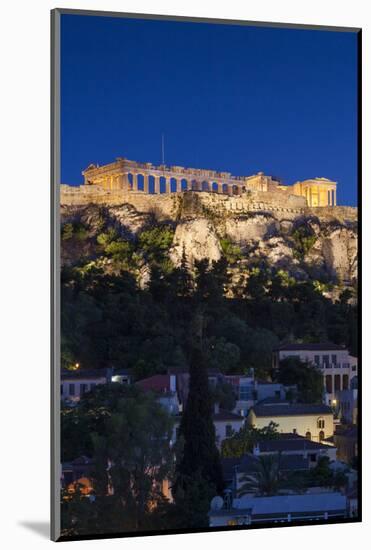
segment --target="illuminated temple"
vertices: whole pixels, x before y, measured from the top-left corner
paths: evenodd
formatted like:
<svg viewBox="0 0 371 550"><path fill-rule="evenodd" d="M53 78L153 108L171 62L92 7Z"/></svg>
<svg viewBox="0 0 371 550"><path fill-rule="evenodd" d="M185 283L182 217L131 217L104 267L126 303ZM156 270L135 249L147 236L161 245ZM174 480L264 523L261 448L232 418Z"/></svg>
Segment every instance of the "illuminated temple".
<svg viewBox="0 0 371 550"><path fill-rule="evenodd" d="M187 168L180 166L154 165L150 163L142 163L119 157L114 162L101 166L94 164L89 165L82 173L84 177L84 187L87 191L87 186L105 192L131 194L146 194L150 195L179 193L185 191L202 191L233 196L242 196L255 191L262 193L266 192L280 199L291 196L304 197L307 205L311 207L336 206L336 182L320 177L297 182L292 185L285 185L277 178L266 175L262 172L248 176L235 176L228 172L222 172L206 169Z"/></svg>

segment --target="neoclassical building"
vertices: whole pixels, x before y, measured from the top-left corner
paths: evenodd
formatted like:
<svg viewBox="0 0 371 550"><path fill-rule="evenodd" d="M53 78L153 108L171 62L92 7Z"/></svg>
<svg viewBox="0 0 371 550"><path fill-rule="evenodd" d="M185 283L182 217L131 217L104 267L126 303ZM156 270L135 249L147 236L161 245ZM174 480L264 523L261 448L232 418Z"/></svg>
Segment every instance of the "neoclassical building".
<svg viewBox="0 0 371 550"><path fill-rule="evenodd" d="M102 166L91 164L82 172L85 186L95 186L106 191L120 191L127 193L162 194L178 193L186 190L205 191L231 195L241 195L253 190L264 192L277 193L281 195L294 195L304 197L309 207L336 205L336 183L323 177L305 180L291 185L284 185L277 179L262 172L249 176L234 176L230 173L211 170L162 165L156 166L151 163L142 163L119 157L116 161Z"/></svg>

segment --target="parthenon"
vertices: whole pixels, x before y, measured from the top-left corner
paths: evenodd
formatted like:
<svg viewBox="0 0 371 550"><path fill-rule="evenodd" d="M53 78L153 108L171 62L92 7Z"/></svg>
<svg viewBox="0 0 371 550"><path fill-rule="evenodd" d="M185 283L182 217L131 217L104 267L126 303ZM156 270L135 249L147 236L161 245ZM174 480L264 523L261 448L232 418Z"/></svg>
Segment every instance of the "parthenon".
<svg viewBox="0 0 371 550"><path fill-rule="evenodd" d="M189 190L196 191L204 191L229 195L243 195L254 190L262 192L277 193L281 196L297 195L306 199L307 207L336 206L336 182L322 177L297 182L292 185L285 185L275 177L266 175L262 172L249 176L234 176L228 172L219 172L214 170L190 168L162 165L156 166L151 163L142 163L119 157L116 161L102 166L91 164L82 173L84 177L84 186L94 186L105 191L141 194L164 194L177 193Z"/></svg>

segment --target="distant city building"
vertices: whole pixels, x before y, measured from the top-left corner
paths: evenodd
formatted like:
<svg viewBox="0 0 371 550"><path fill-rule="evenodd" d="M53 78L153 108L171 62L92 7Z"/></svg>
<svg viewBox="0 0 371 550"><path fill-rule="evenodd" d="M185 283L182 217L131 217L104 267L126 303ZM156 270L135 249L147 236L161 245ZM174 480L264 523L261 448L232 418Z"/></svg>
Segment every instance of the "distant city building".
<svg viewBox="0 0 371 550"><path fill-rule="evenodd" d="M339 417L343 423L350 424L357 424L358 420L358 377L355 377L351 380L350 389L342 390L335 392L335 409Z"/></svg>
<svg viewBox="0 0 371 550"><path fill-rule="evenodd" d="M135 385L145 392L153 392L157 397L157 401L172 415L178 415L181 410L181 405L178 397L176 381L176 376L173 374L159 374L137 381Z"/></svg>
<svg viewBox="0 0 371 550"><path fill-rule="evenodd" d="M64 369L61 373L61 400L72 402L77 402L82 395L92 390L98 385L116 382L124 384L130 384L131 380L131 376L128 370L124 369L115 369L111 368L103 369L84 369L78 368L75 370L70 370Z"/></svg>
<svg viewBox="0 0 371 550"><path fill-rule="evenodd" d="M332 405L336 397L336 392L349 389L351 381L357 374L357 358L350 355L348 350L341 346L331 343L326 342L324 343L315 343L311 344L305 343L294 343L281 345L273 351L273 368L277 369L280 361L286 358L291 357L297 358L304 362L308 362L319 368L323 374L325 398L326 404Z"/></svg>

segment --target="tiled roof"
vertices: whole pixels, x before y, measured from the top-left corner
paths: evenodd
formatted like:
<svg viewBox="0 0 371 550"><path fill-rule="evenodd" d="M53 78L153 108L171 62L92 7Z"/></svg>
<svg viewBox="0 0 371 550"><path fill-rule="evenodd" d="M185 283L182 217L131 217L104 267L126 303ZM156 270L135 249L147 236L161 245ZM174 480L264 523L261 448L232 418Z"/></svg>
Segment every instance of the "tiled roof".
<svg viewBox="0 0 371 550"><path fill-rule="evenodd" d="M144 391L151 391L165 393L170 391L170 375L167 374L163 375L159 374L139 381L135 384L139 387Z"/></svg>
<svg viewBox="0 0 371 550"><path fill-rule="evenodd" d="M259 448L261 452L284 452L286 451L291 452L295 451L328 450L330 446L313 441L309 440L304 437L299 436L294 439L281 438L269 440L263 440L259 442Z"/></svg>
<svg viewBox="0 0 371 550"><path fill-rule="evenodd" d="M66 369L61 371L61 380L87 379L91 379L106 378L107 376L107 369L89 369L83 370L85 369L70 370L72 371Z"/></svg>
<svg viewBox="0 0 371 550"><path fill-rule="evenodd" d="M302 350L315 351L344 351L345 349L344 347L330 342L325 342L321 343L295 343L283 344L272 351L298 351Z"/></svg>
<svg viewBox="0 0 371 550"><path fill-rule="evenodd" d="M257 417L264 417L287 416L307 415L320 414L333 414L332 410L329 406L321 404L295 404L291 405L277 404L270 405L257 405L252 408L253 411Z"/></svg>
<svg viewBox="0 0 371 550"><path fill-rule="evenodd" d="M308 458L300 454L294 454L292 455L281 455L279 458L279 467L280 471L299 470L307 470L309 467L309 462ZM239 473L251 473L255 472L259 462L259 457L251 454L245 454L241 459L240 465L236 468Z"/></svg>

